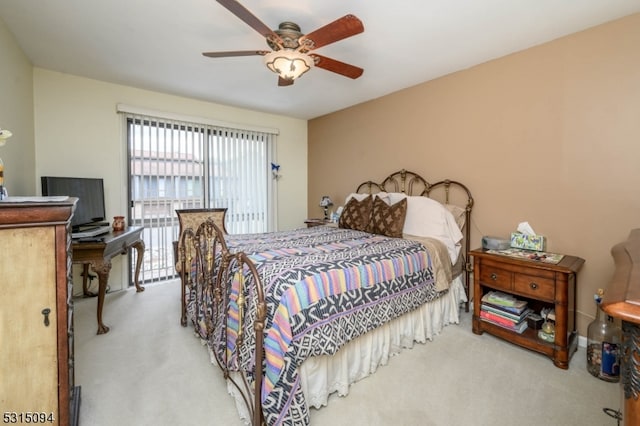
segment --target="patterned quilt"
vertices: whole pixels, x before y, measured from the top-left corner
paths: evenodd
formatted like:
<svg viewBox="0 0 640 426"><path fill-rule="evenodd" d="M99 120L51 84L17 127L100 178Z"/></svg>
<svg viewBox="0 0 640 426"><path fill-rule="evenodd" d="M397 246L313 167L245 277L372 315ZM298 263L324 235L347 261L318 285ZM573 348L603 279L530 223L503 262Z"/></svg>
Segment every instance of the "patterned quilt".
<svg viewBox="0 0 640 426"><path fill-rule="evenodd" d="M436 291L430 254L420 242L382 236L357 231L320 226L292 231L261 234L228 235L227 243L231 252L244 251L255 264L264 287L267 306L267 323L265 329L265 376L262 389L263 413L268 425L294 425L309 424L309 414L301 388L297 367L307 358L318 355L332 355L347 342L395 318L439 297L443 292ZM230 316L226 347L209 342L210 347L216 351L226 350L229 354L236 350L237 320L234 300L237 300L237 273L232 288ZM239 349L244 351L242 359L254 359L248 352L254 345L253 331L245 330L246 343ZM255 317L255 311L248 310L246 322L251 323ZM249 281L247 298L255 298ZM252 365L242 366L251 370Z"/></svg>

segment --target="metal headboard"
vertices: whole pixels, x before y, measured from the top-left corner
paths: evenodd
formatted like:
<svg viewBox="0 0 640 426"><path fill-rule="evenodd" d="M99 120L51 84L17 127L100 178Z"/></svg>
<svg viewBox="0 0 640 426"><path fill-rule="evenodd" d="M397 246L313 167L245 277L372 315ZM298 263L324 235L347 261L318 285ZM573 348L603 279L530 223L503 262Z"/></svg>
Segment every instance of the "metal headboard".
<svg viewBox="0 0 640 426"><path fill-rule="evenodd" d="M435 199L445 204L455 204L465 209L465 224L462 231L464 238L462 250L464 266L464 286L467 298L464 311L469 312L469 293L472 265L469 254L470 250L470 232L471 216L474 200L469 189L460 182L447 179L436 182L432 184L416 173L403 169L389 175L380 183L369 181L364 182L358 186L356 192L372 194L379 192L398 192L413 196L424 196ZM461 200L461 203L453 201L454 193L456 200Z"/></svg>

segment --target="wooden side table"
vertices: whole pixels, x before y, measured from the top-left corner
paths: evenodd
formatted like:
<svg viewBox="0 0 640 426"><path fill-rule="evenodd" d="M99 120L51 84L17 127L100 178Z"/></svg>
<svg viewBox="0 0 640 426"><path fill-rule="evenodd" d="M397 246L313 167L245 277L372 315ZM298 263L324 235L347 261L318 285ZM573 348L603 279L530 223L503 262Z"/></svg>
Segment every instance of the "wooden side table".
<svg viewBox="0 0 640 426"><path fill-rule="evenodd" d="M576 298L577 274L584 263L583 259L573 256L565 255L557 265L540 261L520 259L504 255L489 253L478 248L470 252L474 259L474 308L472 324L474 334L481 334L485 331L512 343L549 356L557 367L567 369L571 355L577 350L576 311ZM513 295L528 302L528 306L538 313L543 308L553 308L555 312L555 340L551 343L538 338L538 331L529 327L520 334L481 319L481 300L484 294L491 290L495 290Z"/></svg>
<svg viewBox="0 0 640 426"><path fill-rule="evenodd" d="M326 220L318 218L309 218L311 219L306 219L304 222L308 228L310 228L316 226L324 225L330 223L328 220Z"/></svg>

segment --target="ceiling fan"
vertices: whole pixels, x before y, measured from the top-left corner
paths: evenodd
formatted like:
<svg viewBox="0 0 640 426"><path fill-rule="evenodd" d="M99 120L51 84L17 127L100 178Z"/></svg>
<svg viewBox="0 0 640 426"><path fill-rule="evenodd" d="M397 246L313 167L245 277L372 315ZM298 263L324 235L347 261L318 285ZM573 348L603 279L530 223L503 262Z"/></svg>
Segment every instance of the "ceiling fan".
<svg viewBox="0 0 640 426"><path fill-rule="evenodd" d="M312 52L316 49L360 33L364 31L364 27L361 21L353 15L348 14L308 34L303 34L299 26L292 22L282 22L277 30L271 30L247 9L236 0L216 0L223 6L264 37L268 45L273 50L256 50L209 52L203 52L204 56L213 58L260 55L264 57L264 62L268 68L279 76L278 81L278 86L287 86L292 85L294 81L314 66L354 79L362 75L364 69Z"/></svg>

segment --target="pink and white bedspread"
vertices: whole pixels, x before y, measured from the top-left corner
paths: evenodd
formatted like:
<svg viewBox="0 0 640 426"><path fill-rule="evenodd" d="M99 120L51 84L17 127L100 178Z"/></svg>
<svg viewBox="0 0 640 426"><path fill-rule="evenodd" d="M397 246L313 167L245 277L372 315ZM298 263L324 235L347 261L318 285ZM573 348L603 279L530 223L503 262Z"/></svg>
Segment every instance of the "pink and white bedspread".
<svg viewBox="0 0 640 426"><path fill-rule="evenodd" d="M309 414L301 387L298 366L306 359L314 356L335 354L346 343L383 324L445 294L448 290L438 291L435 286L432 257L423 244L410 240L388 237L351 230L320 226L292 231L262 234L228 235L226 241L231 252L244 251L254 263L264 288L267 311L267 322L265 328L265 372L261 396L264 417L268 425L292 425L309 424ZM232 285L228 327L224 334L219 327L214 333L208 343L212 351L225 351L230 354L237 350L235 338L238 331L236 304L238 273ZM255 316L250 301L243 326L245 343L239 347L239 351L253 351L255 334L250 327ZM248 300L256 300L251 283L247 280L245 296ZM209 309L196 309L192 306L188 312L213 312ZM252 353L244 352L240 359L253 360ZM239 366L246 371L253 371L252 365Z"/></svg>

